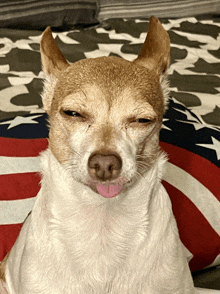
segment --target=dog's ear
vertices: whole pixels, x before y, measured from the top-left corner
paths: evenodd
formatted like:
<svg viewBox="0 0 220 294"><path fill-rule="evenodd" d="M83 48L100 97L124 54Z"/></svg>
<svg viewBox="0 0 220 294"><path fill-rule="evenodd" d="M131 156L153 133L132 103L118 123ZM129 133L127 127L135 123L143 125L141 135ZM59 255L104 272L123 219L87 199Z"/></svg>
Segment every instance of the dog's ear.
<svg viewBox="0 0 220 294"><path fill-rule="evenodd" d="M160 22L156 17L152 16L149 23L149 28L146 39L144 43L140 53L138 57L134 62L145 67L149 70L153 70L160 74L164 74L166 70L169 65L170 59L170 39L168 34Z"/></svg>
<svg viewBox="0 0 220 294"><path fill-rule="evenodd" d="M43 69L45 73L49 75L54 77L58 77L59 73L67 68L69 65L64 56L58 47L52 35L52 31L51 31L50 27L47 27L42 36L40 46L42 63Z"/></svg>

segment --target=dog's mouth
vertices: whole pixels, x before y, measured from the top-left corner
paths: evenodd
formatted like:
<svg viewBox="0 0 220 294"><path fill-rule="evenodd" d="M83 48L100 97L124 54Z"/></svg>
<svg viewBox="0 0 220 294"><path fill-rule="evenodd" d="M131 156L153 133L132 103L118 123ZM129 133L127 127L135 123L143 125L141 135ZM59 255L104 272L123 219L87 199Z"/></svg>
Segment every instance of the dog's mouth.
<svg viewBox="0 0 220 294"><path fill-rule="evenodd" d="M116 181L112 182L101 182L93 180L89 180L87 184L91 189L105 198L112 198L120 194L122 191L126 183L128 183L128 180L124 178L121 178Z"/></svg>

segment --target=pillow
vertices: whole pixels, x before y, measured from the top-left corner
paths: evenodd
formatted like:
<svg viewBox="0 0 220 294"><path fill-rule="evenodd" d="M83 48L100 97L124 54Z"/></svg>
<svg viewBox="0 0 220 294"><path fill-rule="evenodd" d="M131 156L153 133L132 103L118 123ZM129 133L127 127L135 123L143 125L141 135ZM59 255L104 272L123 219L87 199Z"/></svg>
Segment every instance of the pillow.
<svg viewBox="0 0 220 294"><path fill-rule="evenodd" d="M179 230L180 238L185 247L187 256L191 270L194 271L202 269L206 267L220 264L220 168L219 160L220 158L220 132L218 128L209 127L201 123L196 115L191 110L180 103L174 98L172 98L167 112L164 118L164 126L161 131L160 138L160 146L165 150L168 155L169 160L163 178L163 184L169 194L172 204L173 212L176 219Z"/></svg>
<svg viewBox="0 0 220 294"><path fill-rule="evenodd" d="M7 27L8 28L31 29L42 30L49 26L50 26L54 29L60 29L65 30L73 28L80 26L87 26L97 24L97 20L96 16L97 10L97 0L84 0L78 1L74 0L52 1L40 0L42 1L34 0L30 0L22 1L18 0L14 1L0 0L0 27L3 28Z"/></svg>
<svg viewBox="0 0 220 294"><path fill-rule="evenodd" d="M117 18L121 17L125 18L129 17L142 18L146 18L154 15L157 17L164 18L187 17L202 14L211 14L220 12L220 4L219 0L205 1L207 0L173 0L169 1L161 0L160 1L156 0L151 1L145 0L140 0L136 1L132 0L100 0L100 9L98 19L102 20L110 18Z"/></svg>

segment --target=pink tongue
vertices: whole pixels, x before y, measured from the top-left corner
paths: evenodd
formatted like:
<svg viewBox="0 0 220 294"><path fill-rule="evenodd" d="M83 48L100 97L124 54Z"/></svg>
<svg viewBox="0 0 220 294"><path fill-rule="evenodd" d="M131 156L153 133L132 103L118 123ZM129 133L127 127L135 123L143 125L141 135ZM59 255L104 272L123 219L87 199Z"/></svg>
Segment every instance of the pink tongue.
<svg viewBox="0 0 220 294"><path fill-rule="evenodd" d="M103 197L107 198L111 198L118 195L121 191L123 187L123 185L116 184L118 185L98 185L97 187L98 193L102 195Z"/></svg>

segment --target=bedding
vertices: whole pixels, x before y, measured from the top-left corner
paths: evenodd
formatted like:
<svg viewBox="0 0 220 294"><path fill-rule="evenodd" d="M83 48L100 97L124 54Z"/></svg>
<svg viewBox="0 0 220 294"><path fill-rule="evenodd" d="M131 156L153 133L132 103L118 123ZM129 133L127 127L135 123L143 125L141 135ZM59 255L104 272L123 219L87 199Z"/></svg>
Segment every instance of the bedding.
<svg viewBox="0 0 220 294"><path fill-rule="evenodd" d="M99 0L99 6L100 10L98 15L100 20L106 19L114 17L120 18L131 17L150 17L154 15L161 18L167 17L168 18L172 16L172 18L193 16L203 14L213 14L220 13L220 0L168 0L170 1L164 0Z"/></svg>
<svg viewBox="0 0 220 294"><path fill-rule="evenodd" d="M160 137L161 143L161 148L167 152L169 159L163 179L163 183L171 199L181 238L192 272L220 265L220 126L220 18L216 16L204 16L177 18L166 18L160 19L171 38L171 65L168 73L170 82L170 98L164 118ZM48 127L47 116L43 110L40 94L42 90L44 77L41 67L39 44L42 32L38 30L24 30L1 28L0 33L0 260L5 256L13 244L20 230L22 223L34 204L35 197L40 187L39 163L38 156L41 151L47 148ZM116 18L102 21L99 25L85 29L76 29L53 33L61 50L69 62L74 62L80 59L112 55L131 60L135 59L145 38L148 27L148 19L130 19ZM215 288L220 290L220 282Z"/></svg>
<svg viewBox="0 0 220 294"><path fill-rule="evenodd" d="M15 0L11 1L5 0L0 0L0 28L33 29L42 29L50 25L54 29L58 30L62 29L69 29L81 26L81 27L90 25L98 23L97 17L98 5L98 0L55 0L51 1L45 0L37 1L39 0Z"/></svg>

